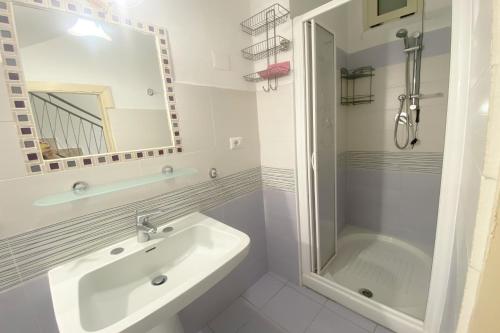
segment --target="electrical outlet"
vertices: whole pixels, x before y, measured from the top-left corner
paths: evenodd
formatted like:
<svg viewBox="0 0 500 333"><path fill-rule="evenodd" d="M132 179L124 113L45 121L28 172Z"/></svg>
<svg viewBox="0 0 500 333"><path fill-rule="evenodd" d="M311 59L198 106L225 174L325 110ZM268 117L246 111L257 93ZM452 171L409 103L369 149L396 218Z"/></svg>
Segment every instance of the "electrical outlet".
<svg viewBox="0 0 500 333"><path fill-rule="evenodd" d="M243 138L241 137L231 137L229 140L229 145L231 150L240 149L243 143Z"/></svg>

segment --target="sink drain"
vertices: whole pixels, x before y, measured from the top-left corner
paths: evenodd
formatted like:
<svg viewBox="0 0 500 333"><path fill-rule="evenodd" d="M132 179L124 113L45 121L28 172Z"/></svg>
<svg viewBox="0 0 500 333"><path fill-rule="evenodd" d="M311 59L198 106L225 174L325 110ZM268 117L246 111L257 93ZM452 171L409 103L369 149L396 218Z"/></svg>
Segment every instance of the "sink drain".
<svg viewBox="0 0 500 333"><path fill-rule="evenodd" d="M358 292L362 295L368 298L372 298L373 296L373 292L371 290L364 288L360 288Z"/></svg>
<svg viewBox="0 0 500 333"><path fill-rule="evenodd" d="M167 276L163 275L160 275L156 277L150 283L154 286L158 286L164 284L167 280Z"/></svg>

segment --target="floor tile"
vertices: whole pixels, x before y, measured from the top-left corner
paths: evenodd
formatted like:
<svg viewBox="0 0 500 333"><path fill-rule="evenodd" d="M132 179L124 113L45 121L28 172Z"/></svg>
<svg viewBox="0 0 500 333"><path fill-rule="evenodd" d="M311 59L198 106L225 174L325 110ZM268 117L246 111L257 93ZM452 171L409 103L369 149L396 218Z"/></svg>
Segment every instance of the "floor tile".
<svg viewBox="0 0 500 333"><path fill-rule="evenodd" d="M396 333L382 326L377 326L375 330L375 333Z"/></svg>
<svg viewBox="0 0 500 333"><path fill-rule="evenodd" d="M307 333L368 333L373 331L367 331L360 327L355 325L350 321L331 311L325 307L314 320L310 326L307 330Z"/></svg>
<svg viewBox="0 0 500 333"><path fill-rule="evenodd" d="M212 329L211 330L208 326L203 328L199 331L197 332L199 333L214 333Z"/></svg>
<svg viewBox="0 0 500 333"><path fill-rule="evenodd" d="M270 271L270 272L266 273L268 274L272 277L284 283L285 285L288 281L288 280L281 276L277 274Z"/></svg>
<svg viewBox="0 0 500 333"><path fill-rule="evenodd" d="M225 310L207 325L216 333L235 333L242 327L254 319L259 315L252 305L242 298L240 297L234 302Z"/></svg>
<svg viewBox="0 0 500 333"><path fill-rule="evenodd" d="M371 332L375 331L376 324L370 320L355 312L335 302L328 300L325 305L330 310L334 312L344 318L349 320L354 323L354 324Z"/></svg>
<svg viewBox="0 0 500 333"><path fill-rule="evenodd" d="M255 306L260 309L274 296L284 287L285 283L282 281L277 279L273 276L269 274L265 274L251 287L242 295L242 296Z"/></svg>
<svg viewBox="0 0 500 333"><path fill-rule="evenodd" d="M271 321L267 319L262 316L260 316L251 321L244 326L238 330L238 333L287 333L286 331L280 328L275 324Z"/></svg>
<svg viewBox="0 0 500 333"><path fill-rule="evenodd" d="M325 304L327 300L327 298L319 294L308 288L299 286L289 282L287 285L293 288L302 294L309 297L313 300L320 304Z"/></svg>
<svg viewBox="0 0 500 333"><path fill-rule="evenodd" d="M321 310L322 306L308 297L300 293L293 288L286 286L266 304L262 310L264 314L290 333L303 333Z"/></svg>

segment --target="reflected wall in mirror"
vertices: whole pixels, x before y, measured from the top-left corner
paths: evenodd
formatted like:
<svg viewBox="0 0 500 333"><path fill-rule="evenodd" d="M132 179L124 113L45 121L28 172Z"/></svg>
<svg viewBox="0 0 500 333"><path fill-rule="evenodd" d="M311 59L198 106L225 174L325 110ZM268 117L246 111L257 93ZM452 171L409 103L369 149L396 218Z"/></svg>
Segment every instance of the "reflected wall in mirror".
<svg viewBox="0 0 500 333"><path fill-rule="evenodd" d="M99 8L88 8L88 1L63 3L51 1L48 6L42 6L37 0L8 2L0 0L0 21L4 63L11 96L19 99L19 103L13 102L14 113L20 126L20 136L27 155L28 172L54 171L70 167L85 166L138 158L150 157L181 151L170 58L165 29L119 17L111 13L99 12ZM9 68L9 59L16 64Z"/></svg>

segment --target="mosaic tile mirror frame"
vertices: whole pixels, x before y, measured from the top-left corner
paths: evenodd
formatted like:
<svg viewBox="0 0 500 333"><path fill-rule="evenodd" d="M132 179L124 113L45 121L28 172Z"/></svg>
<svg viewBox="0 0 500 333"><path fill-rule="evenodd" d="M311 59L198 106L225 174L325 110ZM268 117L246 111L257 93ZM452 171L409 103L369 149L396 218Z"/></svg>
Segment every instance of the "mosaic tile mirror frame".
<svg viewBox="0 0 500 333"><path fill-rule="evenodd" d="M167 30L164 28L123 17L112 12L93 7L87 1L77 0L28 0L20 1L12 0L8 1L0 0L0 43L3 69L10 105L17 128L19 141L24 157L27 174L33 175L85 167L91 167L140 159L160 157L169 154L177 154L183 151L180 135L178 111L176 107L173 76ZM14 12L14 4L47 10L61 11L98 21L126 27L146 34L155 36L159 58L165 99L165 103L172 136L171 146L153 148L74 157L45 160L42 155L39 138L31 107L19 52L19 42L16 35Z"/></svg>

